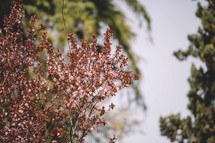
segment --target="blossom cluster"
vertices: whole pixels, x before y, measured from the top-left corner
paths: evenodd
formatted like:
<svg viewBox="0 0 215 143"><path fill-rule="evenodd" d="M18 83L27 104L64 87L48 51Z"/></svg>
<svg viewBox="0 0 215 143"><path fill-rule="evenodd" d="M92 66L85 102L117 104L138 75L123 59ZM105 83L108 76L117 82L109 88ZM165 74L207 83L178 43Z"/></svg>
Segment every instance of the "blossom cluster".
<svg viewBox="0 0 215 143"><path fill-rule="evenodd" d="M55 142L85 142L84 139L88 133L102 125L107 125L103 115L108 111L116 106L111 103L108 110L101 104L103 100L115 95L120 90L131 85L133 81L139 78L130 72L125 70L128 63L128 59L125 55L121 54L122 46L117 46L113 51L111 40L113 35L108 28L104 40L104 45L100 50L97 44L97 40L96 35L92 35L92 42L81 41L79 46L72 33L68 33L68 38L70 49L64 57L62 51L60 51L53 48L49 41L43 26L35 27L37 16L32 16L31 20L25 28L23 25L24 10L22 4L22 0L14 0L12 9L9 17L4 19L4 35L1 31L0 38L0 142L42 142L46 141ZM46 56L45 62L39 58L42 51ZM33 74L30 74L30 70L33 70Z"/></svg>

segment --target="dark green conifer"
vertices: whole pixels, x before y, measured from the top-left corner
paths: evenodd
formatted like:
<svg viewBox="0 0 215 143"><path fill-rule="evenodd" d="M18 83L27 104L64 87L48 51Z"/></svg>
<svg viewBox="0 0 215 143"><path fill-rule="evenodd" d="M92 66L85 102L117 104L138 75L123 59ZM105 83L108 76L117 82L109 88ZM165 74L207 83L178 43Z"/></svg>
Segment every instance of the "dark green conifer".
<svg viewBox="0 0 215 143"><path fill-rule="evenodd" d="M160 128L161 134L168 137L172 141L176 141L180 143L215 143L215 0L207 0L208 4L207 6L201 6L200 2L197 9L196 15L201 21L202 26L198 30L197 34L193 34L188 36L190 43L188 50L184 51L179 50L173 54L180 60L184 60L190 56L200 59L204 65L197 69L193 63L191 70L191 75L188 81L190 85L190 90L187 96L189 99L188 109L190 110L191 114L185 118L181 118L179 114L175 115L171 115L167 117L160 117Z"/></svg>

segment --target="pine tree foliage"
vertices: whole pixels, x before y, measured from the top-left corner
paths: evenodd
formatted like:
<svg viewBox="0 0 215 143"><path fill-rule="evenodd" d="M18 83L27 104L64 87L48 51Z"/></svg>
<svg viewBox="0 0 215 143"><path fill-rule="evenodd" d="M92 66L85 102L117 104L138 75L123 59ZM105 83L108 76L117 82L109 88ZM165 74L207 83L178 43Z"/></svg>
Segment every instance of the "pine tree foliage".
<svg viewBox="0 0 215 143"><path fill-rule="evenodd" d="M188 109L191 111L191 115L181 119L180 114L175 115L171 115L167 117L160 117L160 126L161 134L168 137L172 141L176 141L180 143L188 142L191 143L215 143L215 1L207 0L208 5L204 7L199 3L197 13L196 11L196 16L201 19L202 26L198 30L198 34L189 35L188 38L191 43L187 51L183 51L179 50L173 54L180 60L184 60L190 56L198 58L202 61L206 68L201 67L197 69L193 63L191 71L191 76L188 80L190 86L190 90L187 96L189 99Z"/></svg>

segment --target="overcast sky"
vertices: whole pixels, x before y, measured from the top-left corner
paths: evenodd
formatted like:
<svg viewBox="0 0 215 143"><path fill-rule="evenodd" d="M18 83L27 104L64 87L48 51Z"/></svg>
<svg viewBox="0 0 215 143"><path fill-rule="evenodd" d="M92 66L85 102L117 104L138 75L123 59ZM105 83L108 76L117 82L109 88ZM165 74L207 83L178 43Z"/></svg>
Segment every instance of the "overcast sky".
<svg viewBox="0 0 215 143"><path fill-rule="evenodd" d="M187 79L190 74L191 63L196 60L191 58L183 62L178 61L172 54L175 51L179 49L186 49L190 43L187 39L187 35L196 32L200 24L200 20L196 18L195 13L197 6L197 2L190 0L140 0L146 8L152 20L152 27L151 36L153 40L153 43L151 43L145 27L138 27L139 22L134 19L139 18L130 13L126 14L129 23L137 34L136 38L132 40L133 50L136 54L142 58L138 63L142 71L143 77L141 84L141 90L143 94L148 108L146 117L142 128L145 134L133 134L124 140L125 143L129 143L133 142L138 143L166 143L171 142L165 137L161 137L159 129L159 117L177 113L180 112L182 116L186 116L189 112L186 107L188 102L186 95L189 89L189 85ZM121 5L121 8L126 9L126 5ZM199 65L199 62L195 63Z"/></svg>

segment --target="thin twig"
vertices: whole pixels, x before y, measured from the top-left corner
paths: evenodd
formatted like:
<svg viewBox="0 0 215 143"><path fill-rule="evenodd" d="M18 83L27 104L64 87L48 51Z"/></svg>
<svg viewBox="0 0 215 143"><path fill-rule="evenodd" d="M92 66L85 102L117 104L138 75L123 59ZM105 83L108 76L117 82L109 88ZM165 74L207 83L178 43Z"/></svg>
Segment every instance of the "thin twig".
<svg viewBox="0 0 215 143"><path fill-rule="evenodd" d="M215 4L210 0L209 0L210 4L214 7L215 7Z"/></svg>
<svg viewBox="0 0 215 143"><path fill-rule="evenodd" d="M67 28L64 16L64 0L62 0L62 18L64 25L64 26L66 30L67 36L69 33L68 28ZM71 52L71 48L68 40L67 38L69 49L70 53Z"/></svg>
<svg viewBox="0 0 215 143"><path fill-rule="evenodd" d="M9 71L6 76L2 84L2 87L6 81L10 71Z"/></svg>

